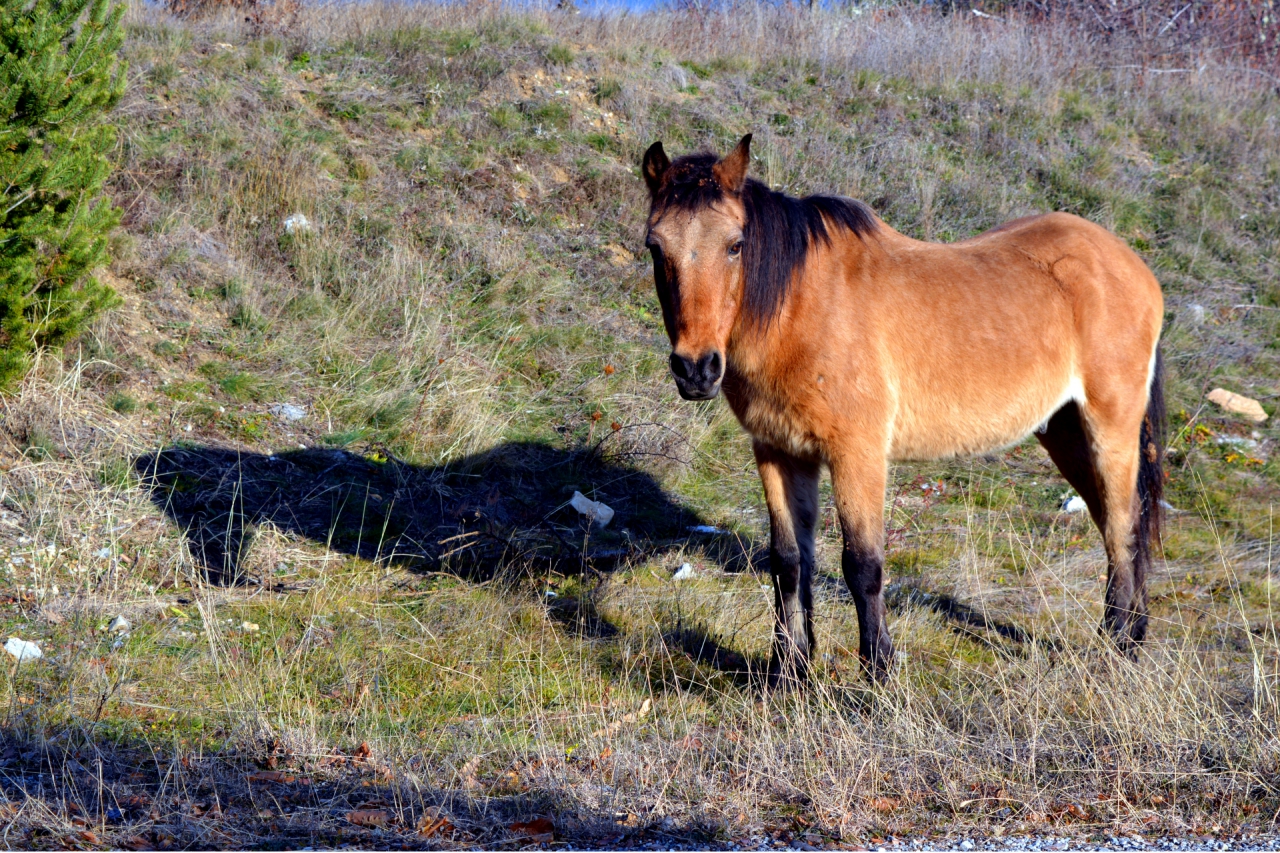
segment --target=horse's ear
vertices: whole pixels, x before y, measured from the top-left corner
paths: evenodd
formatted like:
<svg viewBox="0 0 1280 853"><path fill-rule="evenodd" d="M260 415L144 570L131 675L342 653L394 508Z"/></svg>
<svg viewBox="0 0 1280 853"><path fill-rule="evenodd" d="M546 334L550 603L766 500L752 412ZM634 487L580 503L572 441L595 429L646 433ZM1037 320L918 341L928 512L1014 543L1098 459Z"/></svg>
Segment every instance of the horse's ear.
<svg viewBox="0 0 1280 853"><path fill-rule="evenodd" d="M752 136L749 132L740 141L732 152L714 165L713 172L724 190L735 193L740 192L744 183L750 159L750 144Z"/></svg>
<svg viewBox="0 0 1280 853"><path fill-rule="evenodd" d="M670 165L670 161L663 148L662 141L654 142L648 149L643 156L642 171L643 175L650 192L651 196L656 196L661 184L664 175Z"/></svg>

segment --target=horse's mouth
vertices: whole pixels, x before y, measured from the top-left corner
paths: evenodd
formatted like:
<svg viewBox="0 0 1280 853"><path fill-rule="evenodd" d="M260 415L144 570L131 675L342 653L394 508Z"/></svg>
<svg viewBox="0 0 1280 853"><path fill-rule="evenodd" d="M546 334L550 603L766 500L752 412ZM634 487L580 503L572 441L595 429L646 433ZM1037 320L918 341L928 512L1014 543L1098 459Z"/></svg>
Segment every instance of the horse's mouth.
<svg viewBox="0 0 1280 853"><path fill-rule="evenodd" d="M718 395L721 384L720 379L707 387L699 387L693 383L686 382L676 378L675 382L678 392L683 399L689 401L698 401L712 399Z"/></svg>

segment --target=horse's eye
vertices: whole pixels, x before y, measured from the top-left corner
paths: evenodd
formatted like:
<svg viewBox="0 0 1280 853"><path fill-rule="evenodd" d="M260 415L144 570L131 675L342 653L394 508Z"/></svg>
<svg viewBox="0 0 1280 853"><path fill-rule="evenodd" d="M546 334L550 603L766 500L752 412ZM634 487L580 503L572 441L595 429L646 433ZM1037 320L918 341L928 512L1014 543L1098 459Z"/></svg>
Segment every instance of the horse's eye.
<svg viewBox="0 0 1280 853"><path fill-rule="evenodd" d="M740 255L743 247L743 242L739 239L729 247L728 252L731 257L736 257Z"/></svg>

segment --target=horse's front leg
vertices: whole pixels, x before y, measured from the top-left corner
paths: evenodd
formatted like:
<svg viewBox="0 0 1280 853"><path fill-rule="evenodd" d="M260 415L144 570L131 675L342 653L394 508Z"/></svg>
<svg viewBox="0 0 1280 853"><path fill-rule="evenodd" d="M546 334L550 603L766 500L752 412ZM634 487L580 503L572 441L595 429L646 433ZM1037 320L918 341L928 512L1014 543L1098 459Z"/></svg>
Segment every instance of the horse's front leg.
<svg viewBox="0 0 1280 853"><path fill-rule="evenodd" d="M819 463L791 456L774 447L756 441L754 449L771 523L770 569L775 591L775 638L769 676L770 687L805 679L814 645L812 621L812 580L814 565L814 536L818 513Z"/></svg>
<svg viewBox="0 0 1280 853"><path fill-rule="evenodd" d="M888 463L884 458L858 454L835 457L830 462L834 494L843 534L842 570L847 585L853 597L859 620L859 653L868 674L874 681L883 681L893 666L894 651L887 627L883 591L884 573L884 497Z"/></svg>

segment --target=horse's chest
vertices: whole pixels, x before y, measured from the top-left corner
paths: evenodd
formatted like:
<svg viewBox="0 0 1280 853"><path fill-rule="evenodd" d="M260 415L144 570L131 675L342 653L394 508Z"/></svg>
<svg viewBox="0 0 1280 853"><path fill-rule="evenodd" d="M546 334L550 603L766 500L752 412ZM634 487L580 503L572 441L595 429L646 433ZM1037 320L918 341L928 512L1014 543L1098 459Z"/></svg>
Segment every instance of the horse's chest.
<svg viewBox="0 0 1280 853"><path fill-rule="evenodd" d="M817 438L801 417L799 404L785 395L757 387L748 387L742 382L735 387L726 383L725 396L742 426L753 438L797 456L812 457L821 455Z"/></svg>

